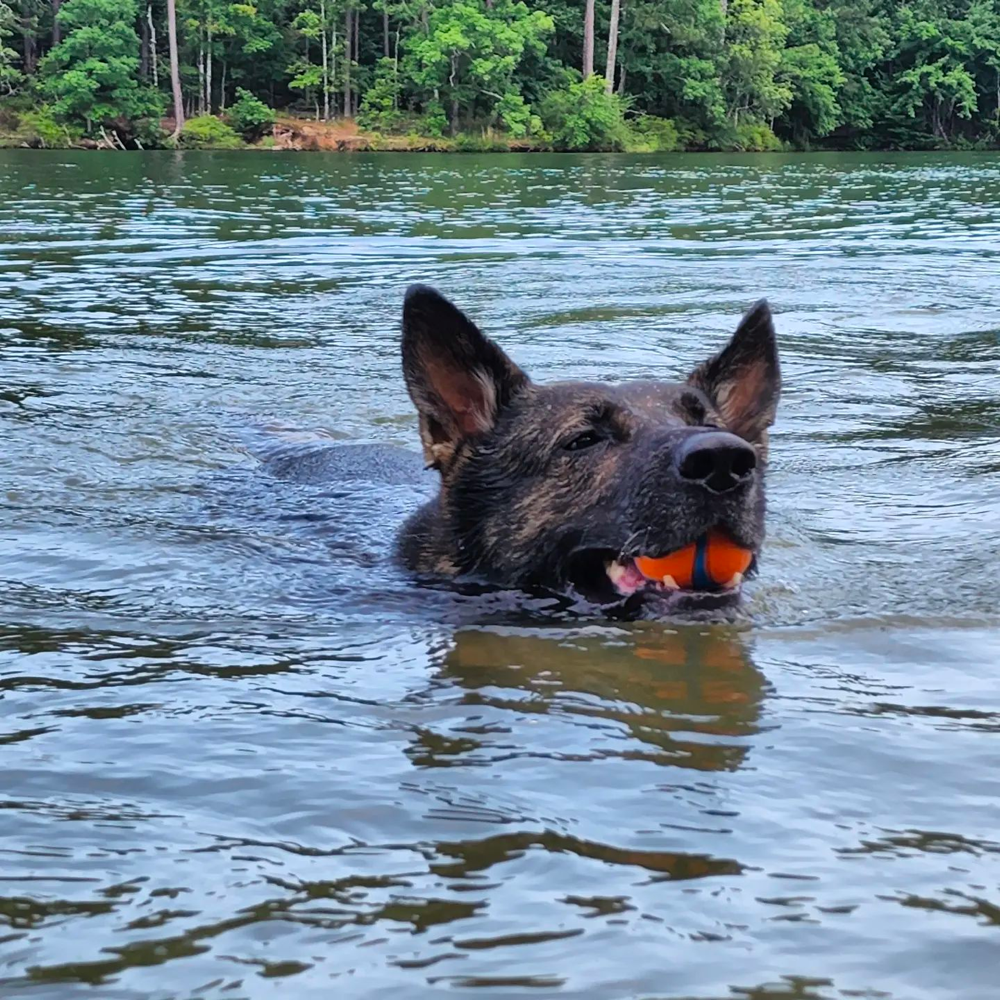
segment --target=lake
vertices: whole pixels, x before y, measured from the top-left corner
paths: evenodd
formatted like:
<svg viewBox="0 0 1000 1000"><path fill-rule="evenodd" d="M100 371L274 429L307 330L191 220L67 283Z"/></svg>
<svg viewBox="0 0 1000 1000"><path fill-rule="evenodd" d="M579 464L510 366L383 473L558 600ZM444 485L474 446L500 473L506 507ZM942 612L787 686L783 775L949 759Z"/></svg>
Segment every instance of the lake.
<svg viewBox="0 0 1000 1000"><path fill-rule="evenodd" d="M702 1000L995 999L1000 975L1000 617L1000 158L995 154L726 156L104 153L0 151L0 990L3 997L118 1000L440 997ZM742 613L730 623L618 622L576 617L540 602L415 586L388 562L392 532L419 496L273 479L257 460L276 440L418 443L397 357L401 293L414 280L436 284L485 326L535 378L680 378L723 343L745 308L766 294L775 312L786 387L771 447L769 539Z"/></svg>

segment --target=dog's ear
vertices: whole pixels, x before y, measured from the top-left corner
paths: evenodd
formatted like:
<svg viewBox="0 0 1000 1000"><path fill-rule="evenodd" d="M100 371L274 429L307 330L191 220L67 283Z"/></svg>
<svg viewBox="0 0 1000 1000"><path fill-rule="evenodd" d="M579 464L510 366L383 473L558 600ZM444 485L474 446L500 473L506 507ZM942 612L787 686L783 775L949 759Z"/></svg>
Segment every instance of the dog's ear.
<svg viewBox="0 0 1000 1000"><path fill-rule="evenodd" d="M744 316L729 343L721 352L697 368L687 381L705 392L712 400L729 429L751 443L766 445L766 432L773 422L780 394L781 380L775 335L770 309L766 300L759 300Z"/></svg>
<svg viewBox="0 0 1000 1000"><path fill-rule="evenodd" d="M446 466L462 439L489 431L500 412L517 392L529 383L527 376L454 305L431 287L415 284L407 290L403 309L402 356L405 381L420 418L420 430L427 464L440 468Z"/></svg>

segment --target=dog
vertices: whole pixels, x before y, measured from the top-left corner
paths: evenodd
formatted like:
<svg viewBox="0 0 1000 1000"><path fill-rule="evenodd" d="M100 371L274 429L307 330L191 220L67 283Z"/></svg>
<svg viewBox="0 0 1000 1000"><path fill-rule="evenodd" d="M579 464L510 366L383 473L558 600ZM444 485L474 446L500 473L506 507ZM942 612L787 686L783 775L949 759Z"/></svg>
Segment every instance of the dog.
<svg viewBox="0 0 1000 1000"><path fill-rule="evenodd" d="M481 581L501 588L553 592L641 618L736 605L742 592L739 573L723 587L679 588L670 580L647 579L635 560L669 555L716 529L753 555L752 573L765 538L765 479L769 439L781 390L781 376L771 311L761 299L744 316L728 344L679 383L636 381L616 385L576 381L536 384L454 304L428 285L414 285L406 291L402 324L402 364L406 386L417 411L424 460L441 477L437 494L406 521L396 539L396 555L405 568L416 575Z"/></svg>

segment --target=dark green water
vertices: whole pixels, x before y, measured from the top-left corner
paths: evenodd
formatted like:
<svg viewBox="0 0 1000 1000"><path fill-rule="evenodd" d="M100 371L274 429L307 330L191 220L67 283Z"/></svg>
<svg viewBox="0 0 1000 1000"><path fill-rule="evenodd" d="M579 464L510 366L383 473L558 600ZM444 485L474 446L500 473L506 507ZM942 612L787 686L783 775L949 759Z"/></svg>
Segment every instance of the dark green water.
<svg viewBox="0 0 1000 1000"><path fill-rule="evenodd" d="M0 164L0 996L62 1000L439 997L702 1000L790 998L996 999L1000 992L1000 618L1000 157L984 155L627 158L5 153ZM398 370L396 325L403 287L414 279L438 284L484 323L535 377L679 377L721 343L746 305L766 294L776 310L787 387L772 448L770 539L742 621L727 626L588 622L415 588L383 562L393 528L415 499L280 482L263 475L252 457L260 441L287 434L415 445L415 425Z"/></svg>

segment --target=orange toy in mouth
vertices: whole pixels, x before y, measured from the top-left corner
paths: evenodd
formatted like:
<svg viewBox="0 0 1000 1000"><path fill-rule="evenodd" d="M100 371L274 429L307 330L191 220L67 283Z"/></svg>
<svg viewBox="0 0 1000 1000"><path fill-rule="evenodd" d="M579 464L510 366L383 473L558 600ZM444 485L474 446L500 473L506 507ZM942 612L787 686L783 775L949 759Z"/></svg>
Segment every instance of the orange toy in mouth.
<svg viewBox="0 0 1000 1000"><path fill-rule="evenodd" d="M738 586L753 560L752 552L739 546L724 533L716 529L712 529L692 544L660 558L641 556L635 559L636 566L646 578L684 589L704 590L734 587Z"/></svg>

